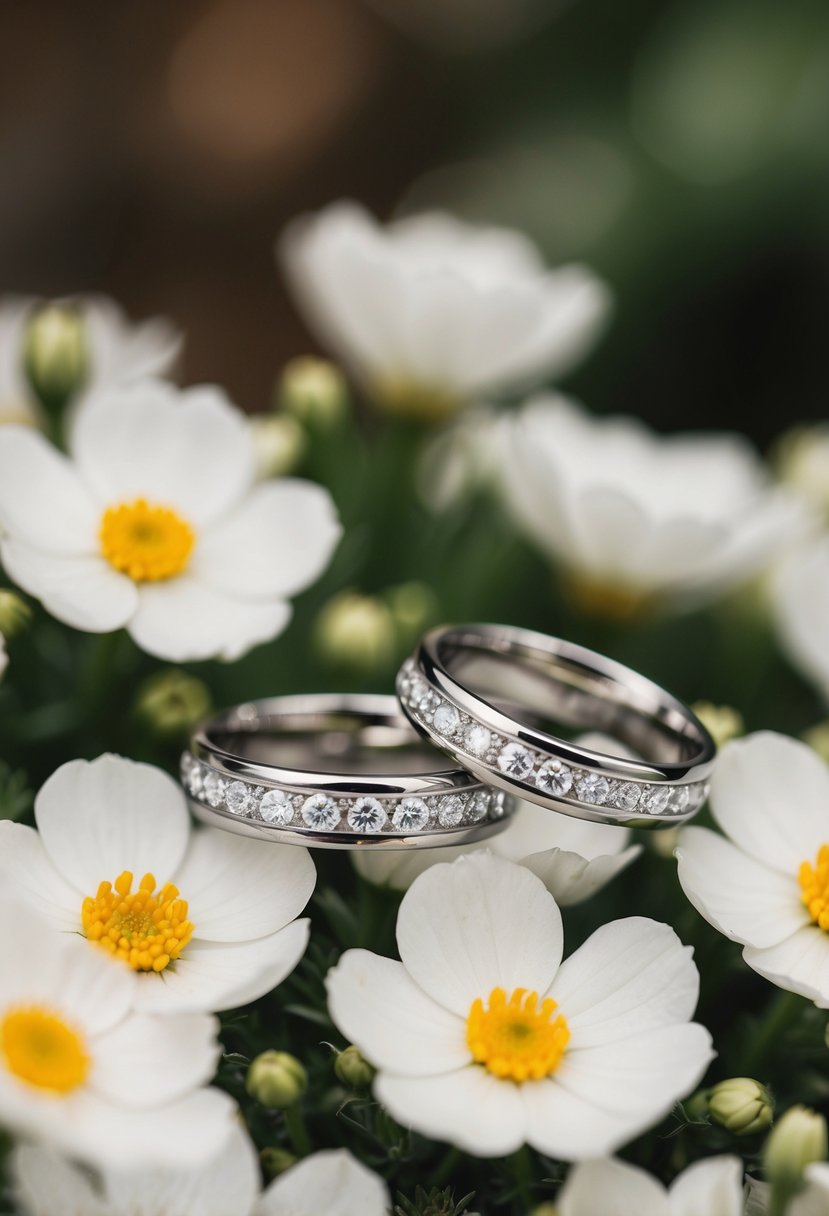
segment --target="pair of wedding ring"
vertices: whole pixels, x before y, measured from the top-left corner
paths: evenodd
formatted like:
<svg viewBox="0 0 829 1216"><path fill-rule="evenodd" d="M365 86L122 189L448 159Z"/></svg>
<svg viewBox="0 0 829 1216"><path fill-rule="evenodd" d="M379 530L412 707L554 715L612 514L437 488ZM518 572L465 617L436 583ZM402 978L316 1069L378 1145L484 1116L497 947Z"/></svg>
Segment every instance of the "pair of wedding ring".
<svg viewBox="0 0 829 1216"><path fill-rule="evenodd" d="M207 722L194 734L182 760L182 781L196 816L229 831L285 843L325 848L416 848L466 844L502 830L521 798L552 811L599 822L634 827L657 827L687 822L705 802L716 749L708 731L686 705L632 670L580 646L526 630L493 624L437 628L426 634L397 676L397 696L319 695L280 697L240 705ZM576 740L584 731L598 732L621 745L619 754L595 750Z"/></svg>

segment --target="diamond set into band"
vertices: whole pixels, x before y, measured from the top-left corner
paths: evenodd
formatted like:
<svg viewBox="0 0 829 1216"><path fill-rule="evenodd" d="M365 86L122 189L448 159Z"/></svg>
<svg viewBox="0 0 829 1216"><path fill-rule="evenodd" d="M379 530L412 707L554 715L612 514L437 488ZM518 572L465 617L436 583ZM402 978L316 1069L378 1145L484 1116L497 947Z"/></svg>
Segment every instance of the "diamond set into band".
<svg viewBox="0 0 829 1216"><path fill-rule="evenodd" d="M352 836L407 836L450 828L463 828L489 821L500 821L509 811L510 796L481 786L450 793L418 796L360 796L334 797L326 793L296 792L224 777L185 751L181 763L181 781L192 799L238 819L245 819L278 829L283 828L321 834L342 832Z"/></svg>
<svg viewBox="0 0 829 1216"><path fill-rule="evenodd" d="M649 816L686 818L702 805L708 794L708 783L701 781L671 785L617 779L555 759L518 739L496 732L473 718L429 686L410 659L403 666L397 678L397 693L408 714L439 745L443 742L450 744L452 754L467 754L485 768L525 784L561 802L590 807L604 807L642 818Z"/></svg>

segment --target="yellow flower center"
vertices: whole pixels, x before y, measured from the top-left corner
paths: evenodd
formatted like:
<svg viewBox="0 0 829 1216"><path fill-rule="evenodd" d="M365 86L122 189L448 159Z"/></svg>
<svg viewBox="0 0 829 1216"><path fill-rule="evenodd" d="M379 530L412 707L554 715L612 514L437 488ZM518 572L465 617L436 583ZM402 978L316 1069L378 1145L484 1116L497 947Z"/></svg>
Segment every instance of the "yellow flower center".
<svg viewBox="0 0 829 1216"><path fill-rule="evenodd" d="M150 504L145 499L138 499L131 503L122 503L107 509L102 518L99 535L102 554L115 569L126 574L136 582L165 580L180 574L186 567L195 543L195 533L191 526L174 511L166 507Z"/></svg>
<svg viewBox="0 0 829 1216"><path fill-rule="evenodd" d="M59 1013L41 1005L9 1009L0 1020L0 1049L7 1068L14 1075L32 1086L50 1091L55 1094L66 1094L82 1085L86 1078L91 1064L83 1036L65 1021Z"/></svg>
<svg viewBox="0 0 829 1216"><path fill-rule="evenodd" d="M539 1002L538 994L522 988L515 989L508 1000L504 989L497 987L492 990L486 1006L480 997L473 1002L467 1020L467 1042L474 1059L497 1077L518 1082L541 1079L552 1074L560 1063L570 1038L569 1028L563 1015L553 1016L558 1007L555 1001L548 997Z"/></svg>
<svg viewBox="0 0 829 1216"><path fill-rule="evenodd" d="M816 865L804 860L800 867L798 877L802 893L802 899L814 923L824 930L829 932L829 844L824 844L819 848Z"/></svg>
<svg viewBox="0 0 829 1216"><path fill-rule="evenodd" d="M133 873L125 870L113 884L105 881L100 884L96 896L84 898L81 911L83 929L88 939L123 961L135 970L161 972L174 960L179 958L194 933L194 926L188 919L188 902L179 898L178 888L169 882L156 893L156 880L152 874L145 874L136 891L132 892Z"/></svg>

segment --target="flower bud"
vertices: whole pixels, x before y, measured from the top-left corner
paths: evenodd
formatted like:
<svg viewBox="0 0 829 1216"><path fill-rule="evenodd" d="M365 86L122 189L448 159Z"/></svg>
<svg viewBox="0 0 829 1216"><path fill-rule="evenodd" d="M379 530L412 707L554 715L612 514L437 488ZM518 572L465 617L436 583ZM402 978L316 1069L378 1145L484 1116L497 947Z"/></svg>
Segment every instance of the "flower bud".
<svg viewBox="0 0 829 1216"><path fill-rule="evenodd" d="M334 363L317 357L305 356L292 359L284 368L278 387L278 402L281 408L292 415L311 430L328 431L335 429L345 418L348 404L348 393L344 376Z"/></svg>
<svg viewBox="0 0 829 1216"><path fill-rule="evenodd" d="M772 1123L774 1108L773 1100L767 1088L754 1079L738 1077L728 1079L714 1086L709 1093L708 1108L711 1119L736 1136L750 1135L765 1130Z"/></svg>
<svg viewBox="0 0 829 1216"><path fill-rule="evenodd" d="M12 638L27 627L32 615L32 609L17 593L7 590L0 590L0 634L6 639Z"/></svg>
<svg viewBox="0 0 829 1216"><path fill-rule="evenodd" d="M174 737L186 734L208 715L211 705L209 689L202 681L177 668L159 672L145 681L139 689L136 700L136 715L157 735L163 737Z"/></svg>
<svg viewBox="0 0 829 1216"><path fill-rule="evenodd" d="M262 1168L267 1178L272 1179L285 1172L297 1163L298 1158L290 1151L274 1146L267 1146L261 1150L259 1155Z"/></svg>
<svg viewBox="0 0 829 1216"><path fill-rule="evenodd" d="M375 1075L376 1070L362 1055L356 1046L351 1045L337 1054L334 1064L335 1073L340 1081L346 1086L352 1089L365 1089L369 1087Z"/></svg>
<svg viewBox="0 0 829 1216"><path fill-rule="evenodd" d="M790 1108L775 1126L766 1141L763 1154L766 1175L773 1188L783 1192L793 1192L801 1183L804 1170L810 1164L825 1160L827 1155L827 1125L824 1117L799 1104Z"/></svg>
<svg viewBox="0 0 829 1216"><path fill-rule="evenodd" d="M389 588L384 595L400 636L408 643L417 639L429 623L435 620L438 615L438 602L434 592L427 584L417 581L412 581Z"/></svg>
<svg viewBox="0 0 829 1216"><path fill-rule="evenodd" d="M774 460L781 481L820 511L825 517L829 519L829 426L825 422L810 426L796 427L784 434L778 441Z"/></svg>
<svg viewBox="0 0 829 1216"><path fill-rule="evenodd" d="M552 1202L545 1202L532 1209L530 1216L559 1216L559 1210Z"/></svg>
<svg viewBox="0 0 829 1216"><path fill-rule="evenodd" d="M323 608L317 619L315 633L317 648L324 659L334 666L358 672L372 671L389 666L394 658L396 647L396 635L393 618L387 605L378 598L347 590L333 597Z"/></svg>
<svg viewBox="0 0 829 1216"><path fill-rule="evenodd" d="M85 321L82 311L74 305L67 303L46 303L34 309L27 324L23 340L23 364L30 383L37 397L47 408L56 409L62 407L85 383L89 370L89 356Z"/></svg>
<svg viewBox="0 0 829 1216"><path fill-rule="evenodd" d="M290 1054L269 1049L257 1056L250 1064L246 1078L246 1087L248 1094L262 1105L271 1108L286 1108L295 1104L303 1095L307 1087L307 1073L302 1064Z"/></svg>
<svg viewBox="0 0 829 1216"><path fill-rule="evenodd" d="M718 706L706 701L699 701L692 706L694 712L712 736L718 747L722 747L725 743L744 734L745 728L744 721L740 712L729 706Z"/></svg>
<svg viewBox="0 0 829 1216"><path fill-rule="evenodd" d="M307 433L294 416L285 413L279 414L254 415L250 420L250 427L254 443L257 476L260 480L285 475L294 471L302 459L307 446Z"/></svg>

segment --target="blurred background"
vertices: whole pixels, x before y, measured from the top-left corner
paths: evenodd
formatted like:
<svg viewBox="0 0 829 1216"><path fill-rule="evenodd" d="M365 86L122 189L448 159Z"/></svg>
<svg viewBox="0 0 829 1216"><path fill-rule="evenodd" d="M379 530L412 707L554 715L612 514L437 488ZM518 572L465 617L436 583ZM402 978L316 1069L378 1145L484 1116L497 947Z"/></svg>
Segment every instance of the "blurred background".
<svg viewBox="0 0 829 1216"><path fill-rule="evenodd" d="M634 411L664 429L707 426L739 428L764 446L789 422L825 416L829 385L826 334L829 308L829 11L824 0L406 0L119 0L31 0L26 4L0 3L0 282L2 290L56 294L92 290L111 293L136 317L166 313L187 333L184 380L221 382L251 412L269 405L276 370L291 355L314 349L274 269L273 242L290 217L341 196L356 197L383 216L434 202L466 216L520 226L538 241L550 261L585 260L612 284L618 303L613 326L593 357L564 386L600 412Z"/></svg>

